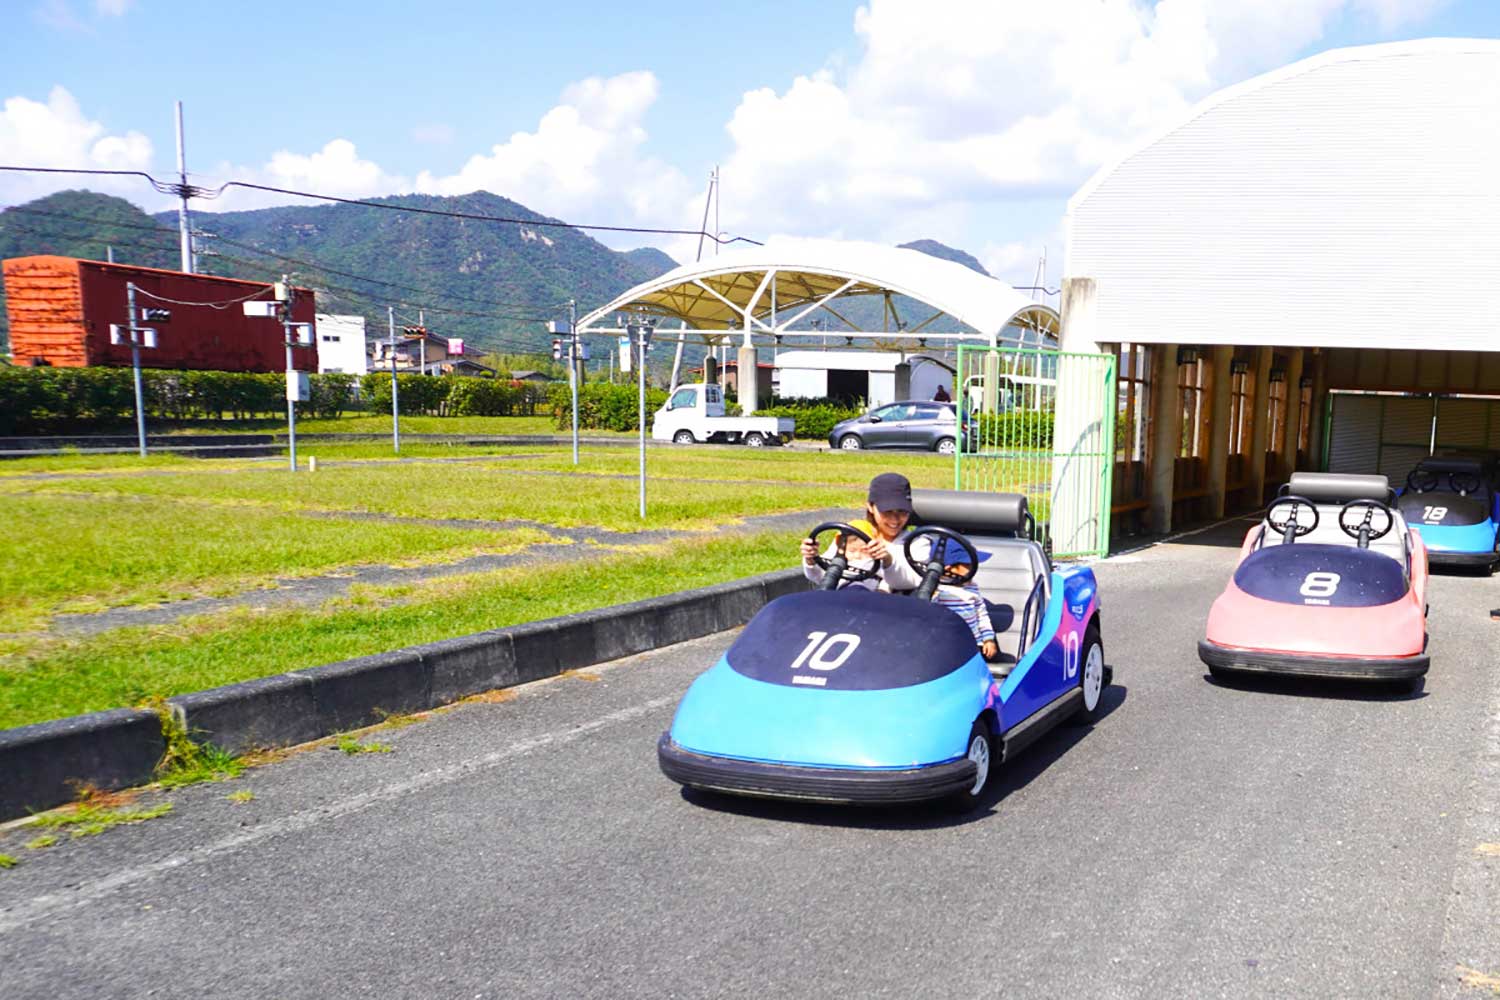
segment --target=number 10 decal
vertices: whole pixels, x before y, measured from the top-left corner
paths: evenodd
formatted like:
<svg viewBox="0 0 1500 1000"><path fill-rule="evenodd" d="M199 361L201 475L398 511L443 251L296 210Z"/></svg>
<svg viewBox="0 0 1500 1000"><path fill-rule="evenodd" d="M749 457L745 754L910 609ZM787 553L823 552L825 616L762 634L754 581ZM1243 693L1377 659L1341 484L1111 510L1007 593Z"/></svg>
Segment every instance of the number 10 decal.
<svg viewBox="0 0 1500 1000"><path fill-rule="evenodd" d="M1064 680L1070 680L1077 676L1081 658L1081 637L1076 633L1071 633L1064 638L1063 653Z"/></svg>
<svg viewBox="0 0 1500 1000"><path fill-rule="evenodd" d="M808 644L792 664L790 669L795 670L805 664L813 670L832 671L843 665L860 645L860 636L848 633L842 633L831 635L822 631L808 633ZM843 648L835 654L835 647Z"/></svg>

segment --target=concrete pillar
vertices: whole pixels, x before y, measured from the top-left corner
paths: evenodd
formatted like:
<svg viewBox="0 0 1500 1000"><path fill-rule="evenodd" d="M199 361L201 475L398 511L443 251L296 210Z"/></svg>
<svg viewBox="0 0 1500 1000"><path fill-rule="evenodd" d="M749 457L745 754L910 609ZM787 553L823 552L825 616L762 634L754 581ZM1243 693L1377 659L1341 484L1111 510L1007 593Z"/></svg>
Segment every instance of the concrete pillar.
<svg viewBox="0 0 1500 1000"><path fill-rule="evenodd" d="M737 351L737 389L739 402L744 415L751 415L757 410L759 401L759 370L757 364L757 353L755 347L741 347Z"/></svg>
<svg viewBox="0 0 1500 1000"><path fill-rule="evenodd" d="M1289 354L1286 373L1287 398L1285 431L1280 450L1282 468L1289 474L1297 469L1297 440L1301 417L1301 392L1300 381L1304 366L1303 349L1294 349Z"/></svg>
<svg viewBox="0 0 1500 1000"><path fill-rule="evenodd" d="M1255 390L1253 399L1245 404L1251 407L1252 421L1246 480L1251 503L1258 508L1264 501L1265 477L1265 459L1269 427L1267 411L1269 396L1269 378L1273 357L1272 349L1268 347L1258 347L1255 352L1254 367Z"/></svg>
<svg viewBox="0 0 1500 1000"><path fill-rule="evenodd" d="M1064 352L1099 354L1101 339L1098 327L1097 286L1093 278L1065 278L1062 283L1060 309L1062 326L1059 341L1059 349Z"/></svg>
<svg viewBox="0 0 1500 1000"><path fill-rule="evenodd" d="M1323 351L1317 351L1307 360L1310 364L1313 382L1310 404L1312 408L1309 430L1309 468L1314 471L1321 471L1325 469L1326 458L1324 454L1325 422L1327 403L1327 378L1326 374L1327 354Z"/></svg>
<svg viewBox="0 0 1500 1000"><path fill-rule="evenodd" d="M712 353L704 355L704 383L717 383L720 381L719 374L719 368L717 360Z"/></svg>
<svg viewBox="0 0 1500 1000"><path fill-rule="evenodd" d="M1211 349L1210 374L1210 386L1207 393L1210 407L1209 438L1206 456L1209 516L1220 519L1225 515L1228 452L1230 425L1231 394L1233 378L1231 372L1234 350L1233 346L1217 346Z"/></svg>
<svg viewBox="0 0 1500 1000"><path fill-rule="evenodd" d="M1157 344L1150 347L1152 357L1150 395L1152 411L1152 430L1147 483L1149 531L1163 534L1171 531L1176 462L1181 444L1181 405L1177 383L1177 344Z"/></svg>
<svg viewBox="0 0 1500 1000"><path fill-rule="evenodd" d="M911 381L912 367L910 363L903 361L895 366L894 373L894 400L911 400Z"/></svg>

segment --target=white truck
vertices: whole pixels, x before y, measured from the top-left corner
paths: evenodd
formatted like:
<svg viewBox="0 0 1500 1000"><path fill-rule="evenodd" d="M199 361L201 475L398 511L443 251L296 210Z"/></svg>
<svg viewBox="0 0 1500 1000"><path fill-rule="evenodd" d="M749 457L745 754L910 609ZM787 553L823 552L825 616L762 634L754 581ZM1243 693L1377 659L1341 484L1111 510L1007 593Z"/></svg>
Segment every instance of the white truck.
<svg viewBox="0 0 1500 1000"><path fill-rule="evenodd" d="M721 385L714 383L699 383L679 387L655 414L652 427L652 439L685 444L706 442L739 443L754 447L782 444L791 440L795 425L792 417L726 417Z"/></svg>

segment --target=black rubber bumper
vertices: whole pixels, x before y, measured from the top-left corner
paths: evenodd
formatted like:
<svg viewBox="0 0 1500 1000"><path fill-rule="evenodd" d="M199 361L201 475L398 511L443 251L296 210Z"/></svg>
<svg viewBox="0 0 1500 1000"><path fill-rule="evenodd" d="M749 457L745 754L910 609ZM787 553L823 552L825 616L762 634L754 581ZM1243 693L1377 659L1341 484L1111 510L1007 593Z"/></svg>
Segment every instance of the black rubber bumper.
<svg viewBox="0 0 1500 1000"><path fill-rule="evenodd" d="M692 753L676 745L665 732L658 742L658 763L664 775L685 786L747 796L867 805L903 804L944 797L972 786L977 774L975 763L967 759L919 768L898 770L863 770L805 767L738 760Z"/></svg>
<svg viewBox="0 0 1500 1000"><path fill-rule="evenodd" d="M1199 640L1198 647L1200 659L1210 667L1238 671L1307 677L1340 678L1379 681L1411 679L1425 675L1429 670L1430 657L1425 653L1408 657L1384 658L1332 657L1277 651L1259 651L1219 646L1206 640Z"/></svg>
<svg viewBox="0 0 1500 1000"><path fill-rule="evenodd" d="M1428 549L1428 562L1430 567L1449 568L1485 568L1496 562L1497 554L1492 551L1469 552L1433 550Z"/></svg>

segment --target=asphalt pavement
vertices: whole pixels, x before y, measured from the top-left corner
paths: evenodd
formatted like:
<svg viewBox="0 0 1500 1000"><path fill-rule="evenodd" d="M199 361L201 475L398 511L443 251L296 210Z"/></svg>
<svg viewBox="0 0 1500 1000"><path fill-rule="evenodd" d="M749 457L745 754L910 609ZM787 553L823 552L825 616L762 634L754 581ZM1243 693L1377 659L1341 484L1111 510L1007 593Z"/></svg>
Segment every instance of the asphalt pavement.
<svg viewBox="0 0 1500 1000"><path fill-rule="evenodd" d="M1500 680L1489 608L1500 606L1500 579L1438 576L1431 584L1432 673L1416 695L1316 683L1213 684L1195 656L1208 607L1233 566L1239 523L1098 562L1107 660L1116 670L1104 717L1092 727L1062 727L1001 769L984 808L966 818L928 809L864 811L685 794L656 770L654 746L685 686L733 640L724 634L521 688L506 702L464 705L413 726L368 735L393 751L355 755L314 748L225 783L143 794L137 804L174 803L167 817L34 851L22 847L34 831L0 831L0 850L22 861L0 875L0 996L54 997L1481 997L1500 967ZM224 798L239 789L255 795L242 805Z"/></svg>

